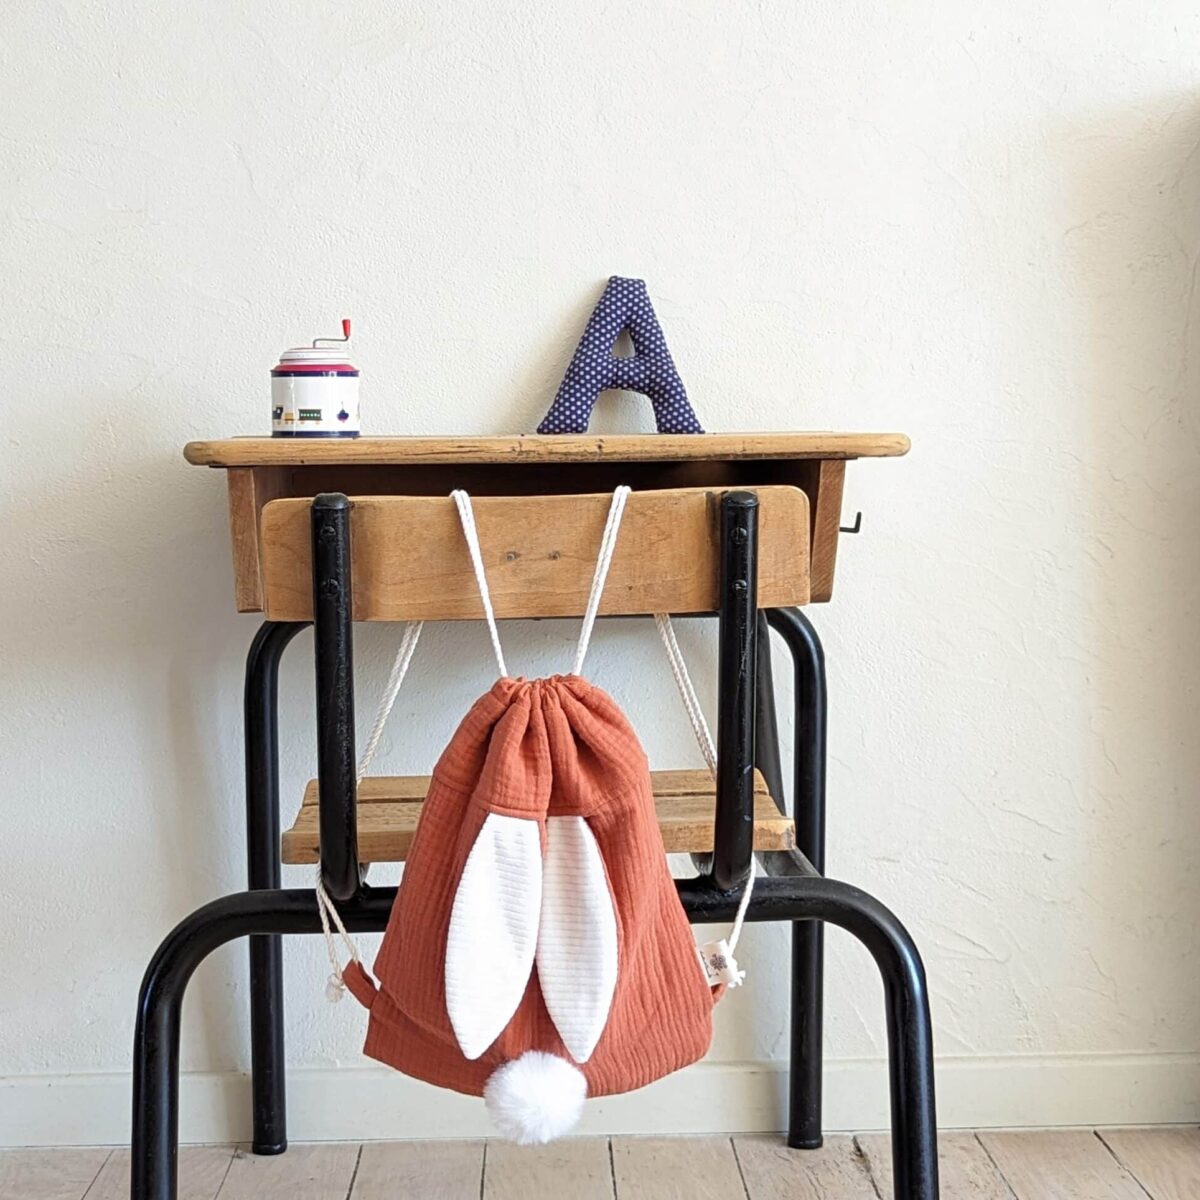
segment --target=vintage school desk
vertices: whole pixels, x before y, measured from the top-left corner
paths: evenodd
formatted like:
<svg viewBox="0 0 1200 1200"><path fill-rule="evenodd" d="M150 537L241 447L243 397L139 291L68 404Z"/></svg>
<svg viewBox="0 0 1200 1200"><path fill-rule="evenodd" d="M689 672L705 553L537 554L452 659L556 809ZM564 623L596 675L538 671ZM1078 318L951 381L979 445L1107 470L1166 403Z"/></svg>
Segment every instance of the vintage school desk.
<svg viewBox="0 0 1200 1200"><path fill-rule="evenodd" d="M462 487L479 498L596 495L628 483L636 492L710 487L714 494L779 485L800 489L807 501L807 594L797 601L822 602L831 598L839 537L841 516L843 483L848 460L902 456L910 445L902 434L812 432L679 435L284 438L244 437L188 443L186 461L227 472L235 606L240 613L264 611L263 546L276 530L262 510L274 500L338 493L351 497L437 496ZM826 691L823 650L814 628L795 604L775 608L760 596L752 636L754 728L748 731L755 766L754 847L766 876L811 876L824 872ZM926 986L917 951L896 919L871 900L875 934L864 934L860 914L827 915L862 936L880 964L888 997L889 1038L908 1046L892 1060L891 1082L897 1155L897 1195L937 1196L932 1067ZM277 761L277 677L281 653L311 615L310 591L303 614L269 613L250 647L244 681L249 889L279 889L281 861L316 862L299 818L287 835L281 833ZM822 920L793 921L789 1146L809 1149L821 1144ZM254 1151L278 1154L286 1149L281 938L258 933L250 939ZM793 660L796 705L793 803L785 808L768 629L779 633ZM676 849L689 849L721 879L721 845L694 841L697 808L712 813L713 788L680 782L685 817Z"/></svg>

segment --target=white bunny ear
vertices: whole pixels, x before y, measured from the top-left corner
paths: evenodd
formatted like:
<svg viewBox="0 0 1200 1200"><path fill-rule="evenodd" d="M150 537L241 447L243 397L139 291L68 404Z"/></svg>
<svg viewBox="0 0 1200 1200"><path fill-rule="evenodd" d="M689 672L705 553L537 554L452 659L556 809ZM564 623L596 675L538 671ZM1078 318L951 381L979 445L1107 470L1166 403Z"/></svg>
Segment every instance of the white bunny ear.
<svg viewBox="0 0 1200 1200"><path fill-rule="evenodd" d="M542 863L539 827L537 821L491 813L486 818L464 866L450 916L445 965L445 988L448 1014L459 1046L467 1060L477 1059L504 1029L521 1001L531 973L538 936L538 925L542 894Z"/></svg>
<svg viewBox="0 0 1200 1200"><path fill-rule="evenodd" d="M538 980L546 1007L572 1059L582 1064L589 1059L607 1023L618 974L618 944L616 918L600 850L588 823L580 816L554 816L547 819L547 846L540 929L537 944Z"/></svg>

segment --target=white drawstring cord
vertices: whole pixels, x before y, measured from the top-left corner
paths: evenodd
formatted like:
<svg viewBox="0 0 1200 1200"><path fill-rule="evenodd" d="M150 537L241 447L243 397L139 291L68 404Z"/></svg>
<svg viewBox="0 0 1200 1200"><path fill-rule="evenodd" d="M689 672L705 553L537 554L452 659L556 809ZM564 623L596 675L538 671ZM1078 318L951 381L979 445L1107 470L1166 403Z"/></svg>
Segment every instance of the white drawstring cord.
<svg viewBox="0 0 1200 1200"><path fill-rule="evenodd" d="M377 707L376 715L356 772L356 783L361 783L373 759L411 661L423 626L422 622L407 623L383 693ZM342 968L339 964L331 920L347 949L353 962L361 963L357 949L324 886L319 862L316 871L315 891L331 972L326 988L326 996L332 1003L340 1000L345 991Z"/></svg>
<svg viewBox="0 0 1200 1200"><path fill-rule="evenodd" d="M717 750L676 637L669 613L655 613L654 618L669 659L672 673L705 761L714 780L717 772ZM745 916L753 891L756 874L756 863L752 853L750 860L750 869L730 933L724 947L730 959L740 937ZM739 983L745 972L738 972ZM731 968L736 971L735 961Z"/></svg>
<svg viewBox="0 0 1200 1200"><path fill-rule="evenodd" d="M501 646L497 624L487 583L478 534L469 495L459 488L450 494L458 510L470 557L476 578L485 615L487 621L500 676L505 678L508 674Z"/></svg>
<svg viewBox="0 0 1200 1200"><path fill-rule="evenodd" d="M706 981L711 986L724 985L731 988L740 986L745 980L746 972L738 967L734 952L740 938L746 913L753 891L757 868L753 854L750 859L749 871L730 932L727 938L709 942L696 947L697 957Z"/></svg>
<svg viewBox="0 0 1200 1200"><path fill-rule="evenodd" d="M583 666L615 548L621 520L627 499L631 490L629 486L621 485L614 491L602 537L592 584L582 624L575 658L571 673L577 676L581 674Z"/></svg>
<svg viewBox="0 0 1200 1200"><path fill-rule="evenodd" d="M715 781L717 769L717 754L710 730L702 710L674 631L670 616L665 613L655 613L654 619L668 656L673 676L682 699L698 743L711 775Z"/></svg>
<svg viewBox="0 0 1200 1200"><path fill-rule="evenodd" d="M316 873L315 891L331 972L326 988L326 997L331 1002L338 1002L344 994L346 987L343 977L344 968L339 965L334 937L331 927L331 919L343 941L353 963L361 965L361 961L356 947L324 886L319 863Z"/></svg>
<svg viewBox="0 0 1200 1200"><path fill-rule="evenodd" d="M407 624L400 645L395 656L389 677L378 706L374 722L358 764L357 777L359 783L364 778L376 752L385 727L412 659L424 622L412 622Z"/></svg>
<svg viewBox="0 0 1200 1200"><path fill-rule="evenodd" d="M757 868L753 853L750 858L750 867L744 888L730 933L726 940L731 954L736 947L741 934L745 916L753 891Z"/></svg>

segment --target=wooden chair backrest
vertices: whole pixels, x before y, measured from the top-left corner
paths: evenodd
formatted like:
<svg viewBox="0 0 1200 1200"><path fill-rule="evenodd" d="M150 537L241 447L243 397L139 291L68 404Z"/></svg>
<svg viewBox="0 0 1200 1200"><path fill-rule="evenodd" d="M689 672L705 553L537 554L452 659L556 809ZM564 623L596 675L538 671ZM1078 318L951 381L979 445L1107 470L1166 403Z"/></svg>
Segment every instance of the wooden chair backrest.
<svg viewBox="0 0 1200 1200"><path fill-rule="evenodd" d="M352 498L351 533L353 616L358 621L397 621L479 619L484 615L455 505L449 497L377 496ZM571 617L584 613L611 496L604 494L472 498L494 610L499 618ZM628 498L600 610L601 615L716 612L720 560L719 491L703 488L634 492ZM765 608L805 604L809 598L809 508L806 493L789 485L754 488L759 500L758 559L758 606ZM276 621L312 620L310 499L273 500L262 508L260 531L264 617Z"/></svg>

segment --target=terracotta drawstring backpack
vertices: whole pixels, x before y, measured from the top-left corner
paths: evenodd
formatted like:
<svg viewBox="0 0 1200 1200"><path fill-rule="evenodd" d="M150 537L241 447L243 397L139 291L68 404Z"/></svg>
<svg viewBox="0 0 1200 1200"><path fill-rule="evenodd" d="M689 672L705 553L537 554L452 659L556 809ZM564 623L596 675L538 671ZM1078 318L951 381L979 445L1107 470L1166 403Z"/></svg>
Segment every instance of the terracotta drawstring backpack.
<svg viewBox="0 0 1200 1200"><path fill-rule="evenodd" d="M670 874L657 821L646 754L615 701L580 675L629 488L613 495L572 673L532 681L507 675L469 499L465 492L454 492L501 676L468 712L436 765L371 980L318 879L317 892L334 970L332 998L343 983L371 1012L364 1053L420 1080L484 1098L499 1131L521 1143L547 1142L575 1125L585 1098L633 1090L700 1059L711 1044L713 1004L725 985L742 981L732 954L753 881L748 882L731 939L697 950ZM675 675L711 769L716 754L666 616L657 619ZM405 634L360 771L362 776L414 649L419 625ZM338 969L329 921L336 924L353 958L342 973Z"/></svg>

